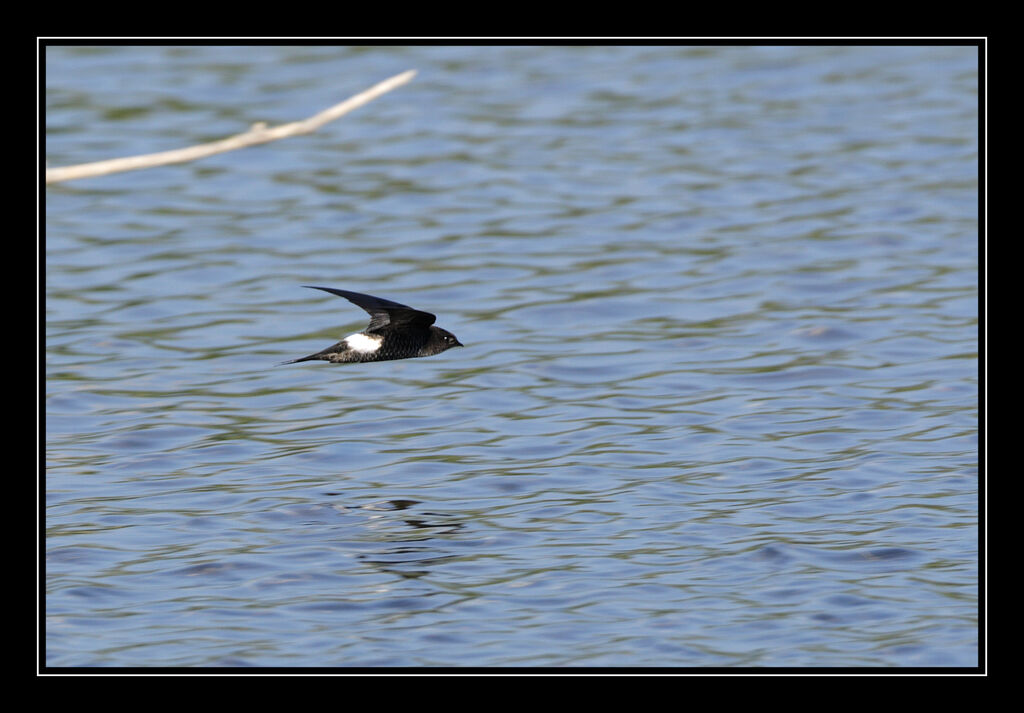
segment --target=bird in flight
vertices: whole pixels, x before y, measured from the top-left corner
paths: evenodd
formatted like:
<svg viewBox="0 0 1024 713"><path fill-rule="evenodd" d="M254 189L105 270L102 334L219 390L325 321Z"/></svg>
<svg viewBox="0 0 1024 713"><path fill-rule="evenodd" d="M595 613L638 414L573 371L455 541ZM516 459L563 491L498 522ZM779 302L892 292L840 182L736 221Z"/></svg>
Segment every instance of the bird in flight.
<svg viewBox="0 0 1024 713"><path fill-rule="evenodd" d="M281 363L287 364L313 360L320 360L336 363L380 361L432 356L457 346L463 346L451 332L432 325L436 319L435 315L384 299L364 294L326 287L304 286L313 289L317 289L343 297L369 313L371 319L367 328L361 332L351 334L335 344L317 353Z"/></svg>

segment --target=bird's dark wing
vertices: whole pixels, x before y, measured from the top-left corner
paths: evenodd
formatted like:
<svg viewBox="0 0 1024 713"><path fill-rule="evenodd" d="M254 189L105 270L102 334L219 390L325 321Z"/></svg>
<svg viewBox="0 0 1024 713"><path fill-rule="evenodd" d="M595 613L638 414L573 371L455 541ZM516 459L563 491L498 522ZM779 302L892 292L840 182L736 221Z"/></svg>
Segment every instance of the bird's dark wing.
<svg viewBox="0 0 1024 713"><path fill-rule="evenodd" d="M388 300L364 294L326 287L310 286L303 286L324 291L343 297L364 310L371 315L371 319L367 331L373 331L386 326L413 325L426 327L434 323L436 319L435 315L425 312Z"/></svg>

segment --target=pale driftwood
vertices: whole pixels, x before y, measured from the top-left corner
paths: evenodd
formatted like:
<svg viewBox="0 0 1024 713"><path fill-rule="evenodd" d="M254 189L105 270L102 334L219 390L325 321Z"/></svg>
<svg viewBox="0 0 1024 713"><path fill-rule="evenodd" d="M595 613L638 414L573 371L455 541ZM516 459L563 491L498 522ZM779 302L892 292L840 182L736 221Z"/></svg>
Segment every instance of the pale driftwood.
<svg viewBox="0 0 1024 713"><path fill-rule="evenodd" d="M215 154L314 131L321 126L366 104L381 95L409 82L416 74L416 70L409 70L388 79L358 94L307 119L270 128L260 122L245 132L222 140L181 149L51 169L46 170L47 184L131 170L194 160Z"/></svg>

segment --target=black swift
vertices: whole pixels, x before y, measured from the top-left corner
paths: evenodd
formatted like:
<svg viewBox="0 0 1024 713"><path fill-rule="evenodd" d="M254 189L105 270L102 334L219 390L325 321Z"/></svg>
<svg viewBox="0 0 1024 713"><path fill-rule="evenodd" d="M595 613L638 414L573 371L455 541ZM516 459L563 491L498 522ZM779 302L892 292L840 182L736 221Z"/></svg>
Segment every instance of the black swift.
<svg viewBox="0 0 1024 713"><path fill-rule="evenodd" d="M457 346L463 346L452 333L433 325L436 319L435 315L384 299L368 295L326 287L304 286L325 291L345 298L370 314L370 323L365 330L348 336L339 342L317 353L282 363L287 364L313 360L321 360L336 363L381 361L431 356Z"/></svg>

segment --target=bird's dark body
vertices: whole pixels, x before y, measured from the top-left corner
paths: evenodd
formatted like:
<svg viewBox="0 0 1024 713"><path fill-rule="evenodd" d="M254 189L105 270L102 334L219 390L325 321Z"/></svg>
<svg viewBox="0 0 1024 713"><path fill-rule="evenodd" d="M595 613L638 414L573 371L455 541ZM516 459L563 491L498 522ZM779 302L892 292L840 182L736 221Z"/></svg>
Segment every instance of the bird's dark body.
<svg viewBox="0 0 1024 713"><path fill-rule="evenodd" d="M432 356L455 346L463 346L452 333L432 325L436 318L433 314L413 309L404 305L368 295L330 288L307 286L344 297L369 313L371 317L369 326L362 332L351 335L322 351L284 363L293 363L312 360L322 360L334 363L356 363Z"/></svg>
<svg viewBox="0 0 1024 713"><path fill-rule="evenodd" d="M382 361L429 356L443 351L449 347L434 349L431 345L432 332L416 332L411 334L395 333L385 335L379 348L370 353L362 353L349 348L347 342L344 340L321 352L302 359L320 359L334 363ZM431 327L432 331L439 328Z"/></svg>

